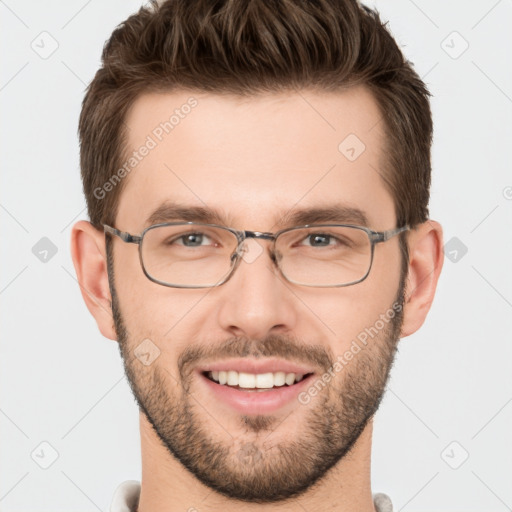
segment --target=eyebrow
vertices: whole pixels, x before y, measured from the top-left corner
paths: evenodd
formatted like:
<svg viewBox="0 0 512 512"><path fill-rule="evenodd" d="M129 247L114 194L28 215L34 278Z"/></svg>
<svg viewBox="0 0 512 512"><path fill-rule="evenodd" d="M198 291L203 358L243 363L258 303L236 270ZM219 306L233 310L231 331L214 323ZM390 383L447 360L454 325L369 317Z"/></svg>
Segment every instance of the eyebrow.
<svg viewBox="0 0 512 512"><path fill-rule="evenodd" d="M367 215L361 209L340 204L332 204L324 206L293 208L276 216L275 224L278 228L323 223L349 223L369 227ZM179 204L174 202L166 201L156 208L146 219L145 227L157 224L176 221L197 222L230 226L235 223L231 219L224 216L220 211L213 208L201 206Z"/></svg>

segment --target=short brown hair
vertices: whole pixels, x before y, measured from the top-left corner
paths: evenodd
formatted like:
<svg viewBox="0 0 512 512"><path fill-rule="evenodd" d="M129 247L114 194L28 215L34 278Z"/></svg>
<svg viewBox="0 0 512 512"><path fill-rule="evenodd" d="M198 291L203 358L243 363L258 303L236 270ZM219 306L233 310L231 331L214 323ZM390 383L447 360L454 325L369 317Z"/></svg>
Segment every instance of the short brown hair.
<svg viewBox="0 0 512 512"><path fill-rule="evenodd" d="M223 0L168 0L160 3L153 1L117 27L104 47L101 67L90 84L84 99L79 123L81 173L91 223L100 230L105 222L114 225L122 182L102 198L96 192L114 175L125 158L126 134L124 119L128 110L138 96L146 92L185 89L221 94L226 93L243 95L305 88L332 91L356 85L364 85L372 92L380 108L386 140L385 161L381 174L394 200L397 225L414 225L427 220L431 170L430 151L432 136L432 121L427 88L404 56L376 12L354 0L255 0L249 1Z"/></svg>

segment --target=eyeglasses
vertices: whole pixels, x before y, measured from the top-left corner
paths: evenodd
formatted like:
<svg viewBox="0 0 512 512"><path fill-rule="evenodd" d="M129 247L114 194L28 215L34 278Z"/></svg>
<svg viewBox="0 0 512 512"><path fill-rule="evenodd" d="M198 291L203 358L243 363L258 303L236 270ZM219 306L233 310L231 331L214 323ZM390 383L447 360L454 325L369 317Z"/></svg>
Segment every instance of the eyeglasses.
<svg viewBox="0 0 512 512"><path fill-rule="evenodd" d="M107 225L103 226L105 232L118 237L125 242L139 244L139 257L144 274L153 282L169 287L184 288L206 288L222 285L231 277L243 258L246 248L243 242L248 238L272 240L271 257L284 278L291 283L310 287L339 287L352 285L363 281L369 274L373 260L375 244L387 241L396 235L410 229L408 225L382 232L377 232L365 227L341 224L328 224L306 225L284 229L275 233L237 230L219 225L193 222L171 222L149 226L139 235L133 235Z"/></svg>

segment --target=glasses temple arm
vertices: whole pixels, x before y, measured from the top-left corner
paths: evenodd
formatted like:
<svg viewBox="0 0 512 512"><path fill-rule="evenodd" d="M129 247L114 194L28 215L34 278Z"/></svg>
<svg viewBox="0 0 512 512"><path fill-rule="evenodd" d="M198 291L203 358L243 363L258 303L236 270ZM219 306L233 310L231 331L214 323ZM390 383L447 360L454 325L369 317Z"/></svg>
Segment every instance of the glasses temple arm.
<svg viewBox="0 0 512 512"><path fill-rule="evenodd" d="M382 232L373 232L373 238L376 243L383 242L384 242L397 235L401 233L410 229L410 225L404 225L404 226L386 231Z"/></svg>
<svg viewBox="0 0 512 512"><path fill-rule="evenodd" d="M130 243L139 244L143 237L132 235L127 232L121 231L108 225L103 225L105 232L118 237L126 243Z"/></svg>

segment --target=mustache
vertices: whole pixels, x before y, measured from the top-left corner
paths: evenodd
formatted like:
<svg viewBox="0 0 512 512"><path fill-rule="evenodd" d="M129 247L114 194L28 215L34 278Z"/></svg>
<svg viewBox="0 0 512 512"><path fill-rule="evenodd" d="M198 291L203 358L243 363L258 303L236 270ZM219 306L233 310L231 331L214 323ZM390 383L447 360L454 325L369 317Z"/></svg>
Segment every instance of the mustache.
<svg viewBox="0 0 512 512"><path fill-rule="evenodd" d="M210 361L222 359L240 357L265 358L276 357L308 365L313 365L325 371L334 364L335 358L332 350L328 347L320 345L313 345L297 341L296 339L280 335L272 334L259 341L245 337L233 337L220 344L205 343L200 345L192 345L185 348L178 359L178 368L183 381L188 377L195 366L202 361Z"/></svg>

